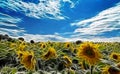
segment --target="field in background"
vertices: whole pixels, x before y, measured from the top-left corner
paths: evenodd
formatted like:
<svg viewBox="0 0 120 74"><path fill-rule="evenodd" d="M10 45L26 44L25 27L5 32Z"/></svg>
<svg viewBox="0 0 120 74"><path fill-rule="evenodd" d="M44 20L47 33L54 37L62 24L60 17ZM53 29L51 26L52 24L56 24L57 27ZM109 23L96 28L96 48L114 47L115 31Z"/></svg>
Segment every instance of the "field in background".
<svg viewBox="0 0 120 74"><path fill-rule="evenodd" d="M119 65L120 59L120 43L118 42L93 42L93 44L97 44L99 45L98 49L102 55L102 57L98 63L94 65L91 66L91 65L81 58L80 59L77 55L78 50L79 50L82 43L85 43L81 41L69 42L49 42L51 41L45 42L35 42L32 40L29 42L25 42L24 39L21 38L17 39L8 38L8 39L5 38L0 40L0 73L3 74L18 74L16 73L25 74L69 74L67 73L72 74L107 74L108 72L117 72L114 74L120 74L120 69L119 71L120 63ZM24 57L21 58L22 54L23 56L24 54L25 53L25 55L29 55L29 58ZM112 55L113 52L116 55ZM25 52L23 51L28 51L27 53ZM93 66L94 66L94 68L90 68ZM113 56L112 58L111 55ZM22 58L22 63L21 61ZM112 70L111 68L112 66ZM91 72L92 69L92 73ZM110 73L112 74L114 73ZM28 60L30 61L27 61ZM105 72L106 70L106 73Z"/></svg>

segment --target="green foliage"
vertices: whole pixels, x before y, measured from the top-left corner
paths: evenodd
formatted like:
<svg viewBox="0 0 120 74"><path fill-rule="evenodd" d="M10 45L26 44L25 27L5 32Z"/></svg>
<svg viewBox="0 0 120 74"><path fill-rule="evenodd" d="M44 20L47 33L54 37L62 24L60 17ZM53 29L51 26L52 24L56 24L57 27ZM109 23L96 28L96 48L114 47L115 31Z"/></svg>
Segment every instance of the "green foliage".
<svg viewBox="0 0 120 74"><path fill-rule="evenodd" d="M8 67L10 66L6 66L4 67L0 70L1 74L15 74L17 72L17 68L13 67L15 68Z"/></svg>

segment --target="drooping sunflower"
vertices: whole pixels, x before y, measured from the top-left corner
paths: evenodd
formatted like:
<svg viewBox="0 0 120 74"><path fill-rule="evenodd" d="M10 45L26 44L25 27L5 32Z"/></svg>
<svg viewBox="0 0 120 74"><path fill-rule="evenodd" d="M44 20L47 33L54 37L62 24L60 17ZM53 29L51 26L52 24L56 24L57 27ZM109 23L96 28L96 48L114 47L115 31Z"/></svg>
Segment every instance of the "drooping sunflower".
<svg viewBox="0 0 120 74"><path fill-rule="evenodd" d="M63 60L65 61L64 64L66 67L70 67L72 64L72 60L69 58L71 57L69 57L65 55L64 57L63 55Z"/></svg>
<svg viewBox="0 0 120 74"><path fill-rule="evenodd" d="M120 54L115 52L112 52L110 55L110 59L112 59L119 62L120 60Z"/></svg>
<svg viewBox="0 0 120 74"><path fill-rule="evenodd" d="M42 58L44 59L42 60L48 60L54 58L58 57L57 56L56 50L54 48L50 47L47 52L48 53L43 54Z"/></svg>
<svg viewBox="0 0 120 74"><path fill-rule="evenodd" d="M35 68L36 61L34 56L34 52L32 51L25 51L21 53L23 53L23 54L21 58L20 63L24 65L27 70L34 70Z"/></svg>
<svg viewBox="0 0 120 74"><path fill-rule="evenodd" d="M91 65L94 65L95 64L100 60L101 56L101 55L98 49L98 45L96 44L94 44L90 42L83 42L85 43L81 44L78 50L77 55L80 59L81 58L87 62Z"/></svg>
<svg viewBox="0 0 120 74"><path fill-rule="evenodd" d="M120 74L120 71L114 67L110 66L105 66L107 67L102 68L102 74Z"/></svg>

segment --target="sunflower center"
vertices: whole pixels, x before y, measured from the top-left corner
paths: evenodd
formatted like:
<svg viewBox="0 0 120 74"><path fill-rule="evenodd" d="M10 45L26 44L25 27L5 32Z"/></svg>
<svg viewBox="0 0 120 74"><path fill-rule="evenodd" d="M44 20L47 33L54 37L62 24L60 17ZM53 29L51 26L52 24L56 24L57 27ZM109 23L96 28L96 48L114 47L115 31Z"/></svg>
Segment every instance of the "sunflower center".
<svg viewBox="0 0 120 74"><path fill-rule="evenodd" d="M43 48L45 48L45 45L43 45Z"/></svg>
<svg viewBox="0 0 120 74"><path fill-rule="evenodd" d="M85 53L87 56L92 58L95 57L95 52L91 49L89 49L85 51Z"/></svg>
<svg viewBox="0 0 120 74"><path fill-rule="evenodd" d="M68 45L67 43L67 47L70 47L69 43Z"/></svg>
<svg viewBox="0 0 120 74"><path fill-rule="evenodd" d="M32 55L29 55L27 61L29 61L30 62L32 58Z"/></svg>
<svg viewBox="0 0 120 74"><path fill-rule="evenodd" d="M114 59L118 59L118 56L117 55L113 55L113 57Z"/></svg>

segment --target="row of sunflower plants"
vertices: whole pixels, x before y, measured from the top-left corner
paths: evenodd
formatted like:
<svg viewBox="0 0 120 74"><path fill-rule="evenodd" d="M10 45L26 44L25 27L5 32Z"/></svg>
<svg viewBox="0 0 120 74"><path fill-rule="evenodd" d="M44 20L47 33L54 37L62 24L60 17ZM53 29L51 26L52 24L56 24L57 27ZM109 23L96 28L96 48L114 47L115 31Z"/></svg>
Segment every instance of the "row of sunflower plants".
<svg viewBox="0 0 120 74"><path fill-rule="evenodd" d="M45 42L36 42L32 41L30 42L26 42L22 40L8 41L2 40L4 41L0 41L0 73L3 74L120 74L120 53L119 51L120 47L120 43L116 42L115 43L107 42L84 42L80 41L72 42L49 42L51 41Z"/></svg>

